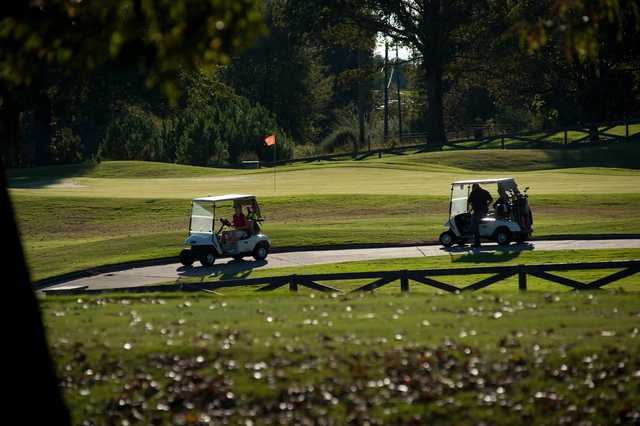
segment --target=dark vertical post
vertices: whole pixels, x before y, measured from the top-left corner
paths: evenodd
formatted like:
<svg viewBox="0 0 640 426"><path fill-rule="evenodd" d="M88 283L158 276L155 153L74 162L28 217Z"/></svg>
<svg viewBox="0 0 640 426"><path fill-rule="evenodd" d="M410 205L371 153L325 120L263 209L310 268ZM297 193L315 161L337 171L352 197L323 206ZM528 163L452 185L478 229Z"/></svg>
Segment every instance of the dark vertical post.
<svg viewBox="0 0 640 426"><path fill-rule="evenodd" d="M565 146L568 142L568 133L566 129L564 131L564 144Z"/></svg>
<svg viewBox="0 0 640 426"><path fill-rule="evenodd" d="M527 289L527 285L526 272L525 265L519 265L518 268L518 282L519 290L522 291L526 291Z"/></svg>
<svg viewBox="0 0 640 426"><path fill-rule="evenodd" d="M501 147L504 151L505 148L504 141L504 135L501 139Z"/></svg>
<svg viewBox="0 0 640 426"><path fill-rule="evenodd" d="M389 116L388 109L388 77L389 79L388 72L388 46L385 40L385 48L384 71L384 82L383 86L384 98L384 120L383 141L385 145L387 141L389 128L388 123Z"/></svg>
<svg viewBox="0 0 640 426"><path fill-rule="evenodd" d="M625 138L628 138L629 136L629 123L627 118L625 114Z"/></svg>
<svg viewBox="0 0 640 426"><path fill-rule="evenodd" d="M408 275L406 270L402 270L401 273L400 279L401 283L401 292L405 293L410 291L409 290L409 284Z"/></svg>
<svg viewBox="0 0 640 426"><path fill-rule="evenodd" d="M366 91L366 82L361 76L358 80L357 88L358 94L358 110L359 132L358 140L354 145L354 157L356 157L360 147L364 147L365 143L365 125ZM359 48L356 54L357 63L359 74L362 70L365 62L363 49Z"/></svg>
<svg viewBox="0 0 640 426"><path fill-rule="evenodd" d="M400 142L402 138L402 110L401 103L400 80L400 67L399 60L398 47L396 44L396 62L395 66L396 84L397 93L398 109L398 131Z"/></svg>
<svg viewBox="0 0 640 426"><path fill-rule="evenodd" d="M292 276L291 274L289 285L289 290L293 292L297 292L298 290L298 282L297 275L293 274Z"/></svg>

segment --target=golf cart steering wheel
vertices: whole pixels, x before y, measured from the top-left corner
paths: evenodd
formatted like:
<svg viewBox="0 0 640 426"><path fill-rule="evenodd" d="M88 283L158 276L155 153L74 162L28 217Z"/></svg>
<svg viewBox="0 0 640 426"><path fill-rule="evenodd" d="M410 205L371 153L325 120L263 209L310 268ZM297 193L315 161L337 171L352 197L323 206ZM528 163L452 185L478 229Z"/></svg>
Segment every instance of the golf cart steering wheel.
<svg viewBox="0 0 640 426"><path fill-rule="evenodd" d="M221 221L222 225L229 227L231 226L231 224L228 220L224 218L220 218L220 223Z"/></svg>

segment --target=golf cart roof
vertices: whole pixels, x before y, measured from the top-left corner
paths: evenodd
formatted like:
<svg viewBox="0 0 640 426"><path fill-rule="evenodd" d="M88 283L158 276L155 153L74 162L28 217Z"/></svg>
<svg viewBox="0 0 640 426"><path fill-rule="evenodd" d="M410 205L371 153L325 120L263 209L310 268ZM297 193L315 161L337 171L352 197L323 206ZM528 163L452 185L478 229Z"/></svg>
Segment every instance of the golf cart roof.
<svg viewBox="0 0 640 426"><path fill-rule="evenodd" d="M213 202L234 201L242 200L244 201L255 200L255 195L239 194L226 194L224 195L214 196L195 198L191 201L198 202Z"/></svg>
<svg viewBox="0 0 640 426"><path fill-rule="evenodd" d="M493 179L489 179L469 180L457 181L452 183L452 185L461 185L482 184L490 184L502 182L513 181L515 180L512 178L495 178Z"/></svg>

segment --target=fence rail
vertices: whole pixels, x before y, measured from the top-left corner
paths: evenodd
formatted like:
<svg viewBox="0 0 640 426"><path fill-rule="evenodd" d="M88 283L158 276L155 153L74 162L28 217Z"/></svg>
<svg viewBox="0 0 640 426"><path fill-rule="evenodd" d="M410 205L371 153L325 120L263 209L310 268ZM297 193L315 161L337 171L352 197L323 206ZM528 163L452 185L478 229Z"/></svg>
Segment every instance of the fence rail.
<svg viewBox="0 0 640 426"><path fill-rule="evenodd" d="M503 281L514 276L518 276L518 290L527 291L527 277L532 276L576 290L595 290L640 272L640 260L626 261L556 264L497 266L442 269L408 270L338 273L292 275L247 279L223 280L213 282L191 283L181 283L113 289L90 289L85 286L54 288L43 290L48 294L94 294L120 292L146 292L205 291L214 292L221 289L239 287L258 287L256 291L271 291L287 286L290 291L296 292L301 287L322 292L343 293L340 289L321 282L329 281L374 280L349 292L372 291L399 282L401 292L410 292L410 283L428 286L451 293L455 293L479 290ZM554 274L556 272L592 270L619 270L590 282L584 282ZM442 277L453 276L468 276L470 275L490 275L464 287L460 287L443 281Z"/></svg>

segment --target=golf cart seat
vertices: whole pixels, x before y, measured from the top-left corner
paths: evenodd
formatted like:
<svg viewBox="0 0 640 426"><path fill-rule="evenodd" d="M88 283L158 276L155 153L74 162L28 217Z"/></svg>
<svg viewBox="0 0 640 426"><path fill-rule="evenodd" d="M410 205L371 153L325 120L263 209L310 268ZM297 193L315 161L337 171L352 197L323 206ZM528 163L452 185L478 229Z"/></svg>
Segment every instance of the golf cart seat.
<svg viewBox="0 0 640 426"><path fill-rule="evenodd" d="M470 213L462 213L454 217L455 223L456 225L461 232L461 234L465 235L470 233L472 216Z"/></svg>

